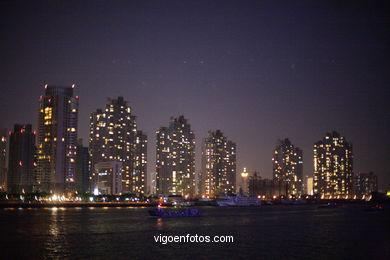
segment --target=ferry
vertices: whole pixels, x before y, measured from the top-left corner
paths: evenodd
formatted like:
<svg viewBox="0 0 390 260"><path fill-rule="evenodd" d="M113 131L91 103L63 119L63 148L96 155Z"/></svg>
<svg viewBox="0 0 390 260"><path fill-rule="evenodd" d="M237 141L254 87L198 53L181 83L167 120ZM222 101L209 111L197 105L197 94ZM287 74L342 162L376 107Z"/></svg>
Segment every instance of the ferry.
<svg viewBox="0 0 390 260"><path fill-rule="evenodd" d="M239 206L260 206L261 204L261 200L256 197L248 197L237 195L239 196L233 196L221 197L216 200L217 205L222 207L227 206L232 206L230 207Z"/></svg>
<svg viewBox="0 0 390 260"><path fill-rule="evenodd" d="M189 209L189 208L179 211L166 211L163 209L159 207L158 208L151 210L149 210L149 214L152 216L157 217L167 217L165 218L172 217L196 217L200 216L200 211L197 209Z"/></svg>

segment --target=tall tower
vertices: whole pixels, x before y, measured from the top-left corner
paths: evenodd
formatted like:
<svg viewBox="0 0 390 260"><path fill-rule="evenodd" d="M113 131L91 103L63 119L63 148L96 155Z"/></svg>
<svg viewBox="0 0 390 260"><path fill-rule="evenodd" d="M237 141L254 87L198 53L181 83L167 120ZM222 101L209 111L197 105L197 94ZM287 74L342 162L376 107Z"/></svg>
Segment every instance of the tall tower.
<svg viewBox="0 0 390 260"><path fill-rule="evenodd" d="M95 170L95 164L102 162L114 161L122 163L122 192L127 193L144 194L146 191L146 165L147 161L146 154L146 148L147 136L140 131L137 131L136 117L132 113L132 109L121 96L116 99L108 99L104 110L99 109L90 115L90 137L89 142L90 158L91 180L92 185L91 190L95 188L97 184L98 176Z"/></svg>
<svg viewBox="0 0 390 260"><path fill-rule="evenodd" d="M6 188L7 184L7 130L5 129L0 129L0 191L6 191L7 187Z"/></svg>
<svg viewBox="0 0 390 260"><path fill-rule="evenodd" d="M156 178L156 188L158 194L171 195L194 196L195 194L195 136L191 129L191 128L184 116L180 116L177 118L172 118L169 127L162 127L157 132L156 155L156 169L157 173Z"/></svg>
<svg viewBox="0 0 390 260"><path fill-rule="evenodd" d="M290 195L301 195L303 192L302 188L303 178L303 169L302 150L292 144L288 138L283 140L279 140L274 151L274 154L272 159L273 163L273 176L274 180L284 182L288 185L287 192Z"/></svg>
<svg viewBox="0 0 390 260"><path fill-rule="evenodd" d="M202 155L202 162L201 183L202 189L201 194L205 196L213 197L235 193L236 187L236 144L228 140L227 139L220 130L213 132L209 132L207 137L203 140Z"/></svg>
<svg viewBox="0 0 390 260"><path fill-rule="evenodd" d="M352 195L353 183L353 162L352 145L347 142L345 138L338 133L334 131L331 133L327 133L325 137L320 141L314 144L314 193L326 196L337 196Z"/></svg>
<svg viewBox="0 0 390 260"><path fill-rule="evenodd" d="M14 125L14 132L10 133L9 163L8 186L8 192L13 193L32 192L33 188L34 178L34 169L36 165L34 158L35 158L35 134L32 130L31 123L26 125Z"/></svg>
<svg viewBox="0 0 390 260"><path fill-rule="evenodd" d="M58 86L45 85L45 91L44 95L40 97L39 106L38 129L38 156L37 161L38 163L36 181L36 189L41 191L62 193L75 191L75 163L77 139L78 107L79 102L78 96L74 96L74 89L75 85L62 87Z"/></svg>

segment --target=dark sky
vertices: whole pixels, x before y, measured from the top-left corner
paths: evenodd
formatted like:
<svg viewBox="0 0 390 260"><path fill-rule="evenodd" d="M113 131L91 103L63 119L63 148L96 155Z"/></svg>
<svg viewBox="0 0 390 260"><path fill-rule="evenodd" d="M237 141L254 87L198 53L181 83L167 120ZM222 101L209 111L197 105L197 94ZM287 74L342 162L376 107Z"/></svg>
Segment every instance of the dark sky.
<svg viewBox="0 0 390 260"><path fill-rule="evenodd" d="M76 92L80 97L79 136L88 139L89 112L104 106L107 97L122 95L129 101L138 119L139 128L145 131L149 138L149 171L154 170L155 156L155 130L168 124L170 116L184 115L191 123L197 139L197 171L200 170L200 142L209 130L220 129L238 145L238 169L259 170L262 176L270 177L272 168L272 152L278 138L287 137L304 151L304 174L311 174L313 170L313 143L321 139L329 131L336 130L354 144L355 171L373 171L379 175L381 187L390 189L390 119L389 115L390 57L390 10L388 2L368 1L251 1L51 1L0 1L0 88L0 126L10 128L15 123L32 123L36 127L39 95L44 92L43 84L65 85L76 84Z"/></svg>

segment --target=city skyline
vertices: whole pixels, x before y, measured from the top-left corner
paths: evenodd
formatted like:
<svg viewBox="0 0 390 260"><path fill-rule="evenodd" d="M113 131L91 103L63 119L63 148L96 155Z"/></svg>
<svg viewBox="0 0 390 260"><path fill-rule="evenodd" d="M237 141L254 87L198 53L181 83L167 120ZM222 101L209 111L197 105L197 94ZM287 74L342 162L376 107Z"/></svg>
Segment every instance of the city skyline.
<svg viewBox="0 0 390 260"><path fill-rule="evenodd" d="M0 0L0 184L1 258L10 259L225 259L390 259L389 240L390 224L390 0L327 1L196 0L33 0Z"/></svg>
<svg viewBox="0 0 390 260"><path fill-rule="evenodd" d="M126 164L127 163L134 164L133 168L137 172L136 177L131 177L135 180L130 181L123 177L123 182L122 186L124 191L133 192L136 194L142 194L147 193L147 190L153 190L152 183L152 179L153 173L148 171L144 168L146 163L146 157L144 151L147 151L147 137L141 130L137 130L136 116L131 114L133 110L132 107L128 106L127 101L121 96L119 96L118 99L112 98L107 98L106 108L104 110L100 109L95 109L97 110L90 113L90 124L89 122L90 129L88 146L84 148L88 151L92 147L96 146L95 141L95 136L99 139L99 137L106 136L103 138L109 138L108 131L109 130L104 130L106 125L112 125L105 122L103 128L101 123L107 121L107 120L103 118L116 118L111 122L118 121L123 121L123 114L129 114L125 116L129 122L129 129L124 131L129 131L134 132L134 136L132 132L127 138L130 138L131 142L131 149L141 149L136 152L131 152L136 159L131 159L127 161L118 157L116 161L122 161ZM283 151L285 149L286 154L284 156L290 157L289 153L292 152L291 156L297 156L296 160L293 159L294 163L299 163L300 172L305 166L303 163L302 154L302 150L290 143L289 137L284 139L279 139L275 141L276 145L276 150L274 147L272 160L273 170L271 176L273 179L277 178L275 174L275 159L276 151L279 150ZM158 136L163 132L165 133L167 130L175 128L173 125L180 125L183 123L191 127L187 122L183 115L182 115L177 118L171 117L170 127L161 127L156 132ZM200 168L195 167L193 179L194 185L193 189L197 189L192 193L191 191L192 196L196 194L199 188L197 183L195 183L198 178L202 179L201 178L203 169L203 164L202 162ZM63 91L72 90L72 94L75 87L75 83L67 87L50 86L45 84L44 88L50 92L54 91L58 92L58 91L62 92ZM89 161L92 163L88 176L93 178L89 180L89 191L93 192L96 181L93 180L94 166L94 160ZM201 154L194 153L195 159L198 156L203 160L204 147L203 146L207 138L202 138L201 149ZM96 153L100 155L105 148L101 145L96 147L98 147L98 151L91 150L89 151L91 154ZM237 180L237 189L241 180L240 170L237 168L236 182ZM298 178L297 184L305 187L305 178L301 177L303 178ZM333 135L339 136L338 132L334 130L326 133L326 137ZM151 163L149 160L148 165L152 164L152 167L158 166L157 160L156 156ZM250 169L250 172L255 172L259 176L266 177L267 179L268 176L260 173L255 169ZM316 160L316 151L317 147L320 142L314 142L314 160ZM314 171L308 174L309 177L314 177L316 173L316 168L314 163ZM77 140L77 127L74 131L72 128L68 128L67 132L75 132L75 136ZM106 153L106 159L95 159L96 162L101 162L105 161L109 162L108 158ZM83 139L79 138L77 141L77 145L83 145ZM71 100L77 101L77 109L79 104L78 105L79 96L77 96ZM118 146L120 147L122 145L119 143L113 142L114 146L111 149ZM41 115L45 110L41 108L38 115ZM158 137L156 142L156 149L162 149L158 147ZM357 173L360 171L352 170L351 174ZM76 121L72 123L77 126L78 122L76 116ZM37 179L37 190L39 190L39 182ZM51 121L51 117L45 117L44 120L50 119ZM130 189L124 187L129 186L135 187ZM189 134L195 135L191 129ZM39 159L39 150L38 148L37 159ZM39 179L39 172L37 171L36 175ZM110 155L111 159L117 158L111 155ZM247 170L247 167L243 167L244 171ZM40 96L40 102L42 102L42 96ZM116 116L110 116L110 114L116 114ZM290 194L296 194L295 190ZM352 174L351 177L351 181L350 185L352 185ZM209 130L208 135L213 132ZM351 190L350 194L352 194L352 187L349 189ZM15 124L14 127L18 127L18 124ZM119 136L122 130L119 129ZM302 187L299 187L298 190L302 190ZM203 181L199 184L203 186ZM79 183L77 183L72 186L79 185ZM220 130L217 130L217 133L220 133ZM118 151L113 153L118 154L119 149ZM69 103L67 99L65 103ZM102 133L104 134L100 134L100 135L95 133ZM195 140L195 136L191 137ZM72 190L76 190L75 186ZM137 171L137 166L140 167ZM32 124L27 124L30 125L30 129ZM124 110L121 113L120 110ZM103 129L103 132L99 128ZM37 137L37 141L40 139ZM55 141L58 138L54 138ZM110 151L109 154L113 154ZM147 174L145 176L145 170ZM73 136L72 140L75 139ZM51 101L49 99L49 104ZM34 134L36 131L34 129ZM108 133L103 133L105 131ZM299 154L294 154L294 152ZM115 160L110 160L114 162ZM129 175L123 174L125 176ZM107 115L103 113L107 113ZM174 132L177 130L173 130ZM122 155L119 157L123 157ZM303 174L300 175L304 176Z"/></svg>
<svg viewBox="0 0 390 260"><path fill-rule="evenodd" d="M374 8L372 13L365 11L372 7L369 3L350 7L321 3L318 10L314 4L301 9L291 4L270 16L260 9L260 4L240 5L236 15L230 10L234 2L227 1L225 5L211 4L206 8L202 3L189 5L178 4L175 13L157 3L158 12L148 11L141 15L137 13L149 4L103 5L104 15L99 8L82 6L75 10L61 11L67 4L37 5L35 10L29 6L5 5L1 12L5 26L2 57L7 66L0 71L3 79L1 101L2 120L0 127L11 129L15 123L30 123L37 129L36 116L37 100L45 84L75 85L80 96L79 137L88 140L88 121L89 113L102 106L106 98L122 95L128 100L138 117L138 124L149 137L149 144L155 143L154 132L172 116L182 114L190 120L198 145L210 129L220 129L238 144L237 169L258 170L262 176L272 177L272 151L277 139L289 137L304 152L304 175L312 174L313 143L329 131L336 130L354 144L354 170L358 172L372 171L378 175L380 189L389 189L389 149L388 90L389 78L387 74L388 60L384 54L388 53L388 38L383 37L385 9ZM33 9L40 13L40 19L32 19L26 28L16 17L35 17ZM153 170L154 149L148 149L148 173ZM200 169L200 146L196 145L196 169ZM269 34L269 26L274 32L289 26L291 32L284 31L279 34ZM48 21L55 21L55 25L66 28L59 33ZM315 27L323 28L319 34L307 22L308 18ZM115 27L129 24L129 30L121 27L120 34ZM148 20L161 24L158 31ZM99 20L83 19L85 13ZM222 13L226 19L221 22ZM127 12L119 12L120 7ZM196 19L199 14L203 20Z"/></svg>

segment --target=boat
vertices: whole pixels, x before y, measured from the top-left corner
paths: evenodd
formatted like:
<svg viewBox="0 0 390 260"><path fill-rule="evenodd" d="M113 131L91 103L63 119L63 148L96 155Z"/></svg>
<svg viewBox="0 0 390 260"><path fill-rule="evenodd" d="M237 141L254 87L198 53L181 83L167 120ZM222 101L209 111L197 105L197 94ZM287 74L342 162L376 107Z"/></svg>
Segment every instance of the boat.
<svg viewBox="0 0 390 260"><path fill-rule="evenodd" d="M260 206L261 204L261 200L256 197L248 197L242 196L238 195L240 196L233 196L221 197L216 200L217 205L222 207L227 206Z"/></svg>
<svg viewBox="0 0 390 260"><path fill-rule="evenodd" d="M189 208L179 211L167 211L163 209L158 207L158 208L151 210L149 210L149 214L152 216L157 217L167 217L165 218L172 217L196 217L200 216L200 211L197 209L189 209Z"/></svg>
<svg viewBox="0 0 390 260"><path fill-rule="evenodd" d="M376 204L375 206L371 206L371 207L365 209L365 211L383 211L384 209L382 205L380 204Z"/></svg>

